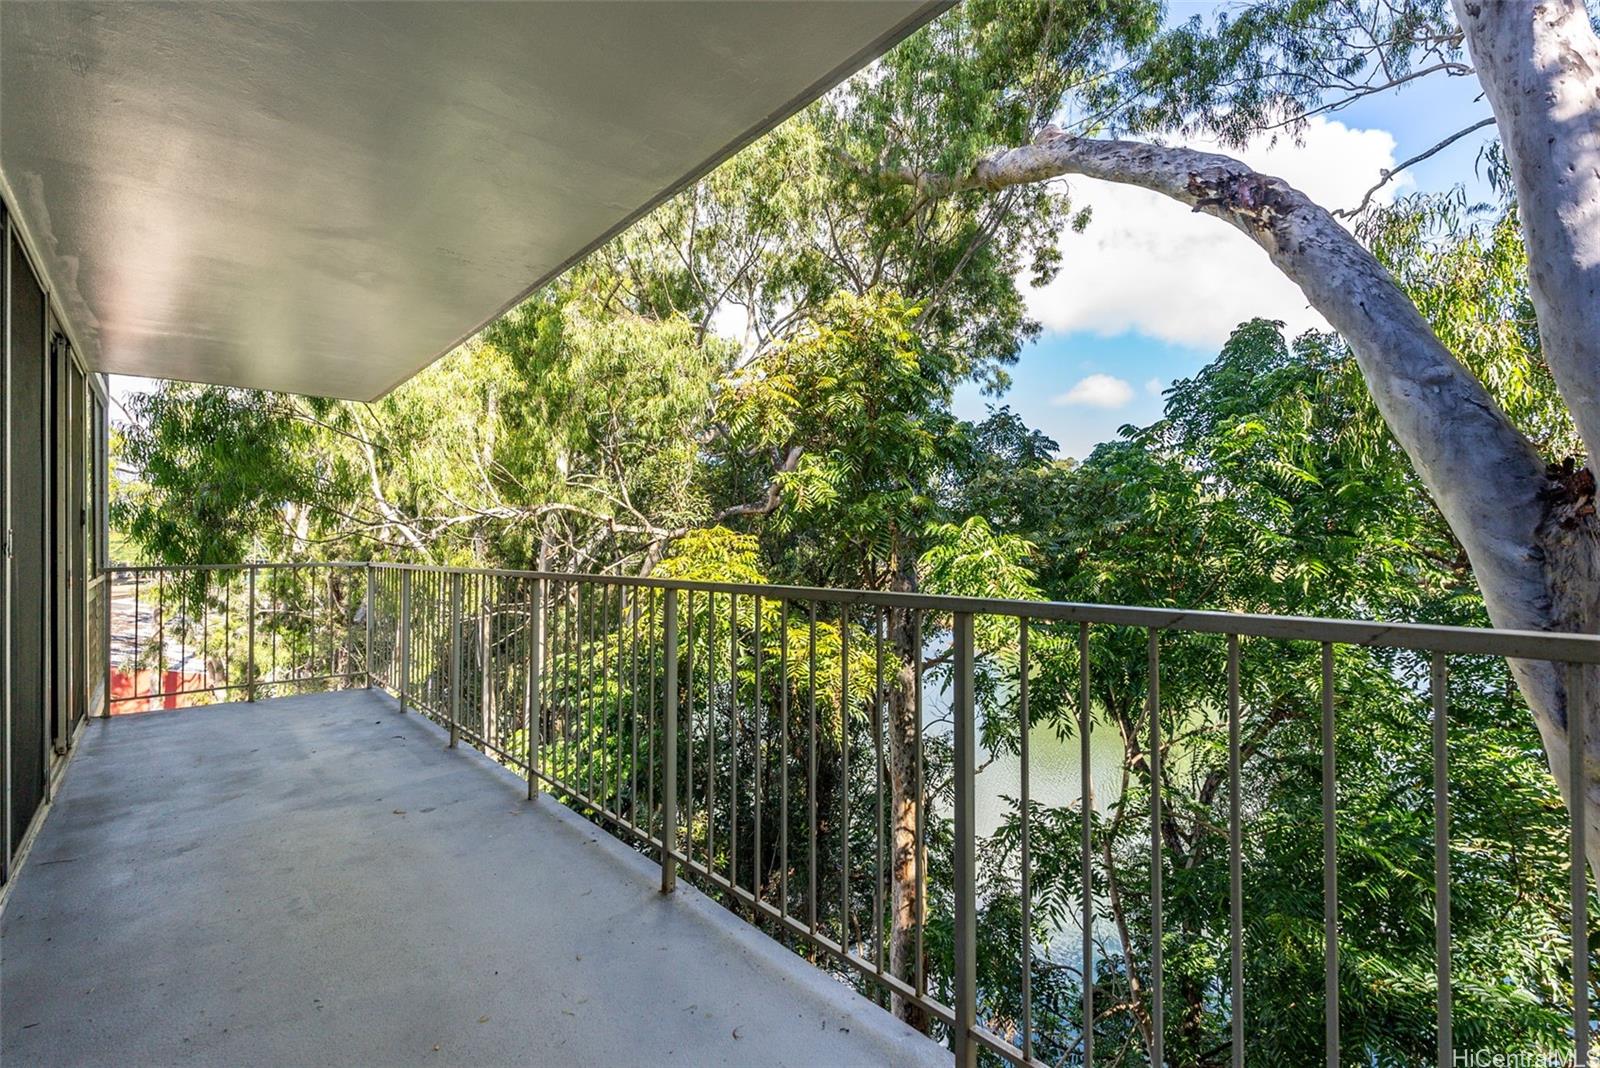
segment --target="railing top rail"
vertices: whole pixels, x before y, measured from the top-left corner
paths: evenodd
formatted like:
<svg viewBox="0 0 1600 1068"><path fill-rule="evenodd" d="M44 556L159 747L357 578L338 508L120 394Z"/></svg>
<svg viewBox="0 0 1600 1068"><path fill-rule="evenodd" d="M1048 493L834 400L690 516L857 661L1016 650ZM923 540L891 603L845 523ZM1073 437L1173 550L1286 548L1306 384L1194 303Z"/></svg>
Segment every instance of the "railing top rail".
<svg viewBox="0 0 1600 1068"><path fill-rule="evenodd" d="M1600 663L1600 636L1557 632L1500 629L1071 602L1024 600L628 576L381 562L338 561L223 565L110 565L109 571L144 573L164 571L227 570L316 567L385 569L590 583L633 588L668 589L859 606L898 608L937 612L1000 615L1044 621L1071 622L1372 647L1580 663Z"/></svg>
<svg viewBox="0 0 1600 1068"><path fill-rule="evenodd" d="M361 569L370 566L389 566L361 561L301 561L297 562L251 562L227 564L200 564L156 565L111 563L105 567L104 572L123 574L141 574L163 572L241 571L253 568L258 570L267 569L333 568L338 569Z"/></svg>

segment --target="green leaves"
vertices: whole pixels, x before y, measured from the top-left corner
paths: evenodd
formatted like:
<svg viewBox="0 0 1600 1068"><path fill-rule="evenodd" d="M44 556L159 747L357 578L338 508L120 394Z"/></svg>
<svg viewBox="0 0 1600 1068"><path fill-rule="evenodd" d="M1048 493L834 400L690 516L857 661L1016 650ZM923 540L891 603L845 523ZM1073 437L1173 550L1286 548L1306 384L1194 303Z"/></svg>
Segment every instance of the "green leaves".
<svg viewBox="0 0 1600 1068"><path fill-rule="evenodd" d="M721 526L691 532L676 540L655 571L656 577L688 580L748 584L763 584L768 581L759 564L759 541L752 535L738 533Z"/></svg>
<svg viewBox="0 0 1600 1068"><path fill-rule="evenodd" d="M776 531L790 535L803 529L819 540L809 548L815 562L789 564L860 576L852 581L877 586L880 572L896 558L914 559L919 534L936 512L935 489L956 426L946 411L958 372L949 356L924 344L917 332L921 308L893 291L873 291L862 297L839 292L822 305L815 320L782 345L745 368L718 397L718 412L730 431L726 445L742 454L798 452L796 464L774 478L778 505L770 520Z"/></svg>
<svg viewBox="0 0 1600 1068"><path fill-rule="evenodd" d="M352 474L341 458L318 450L319 437L307 411L289 399L253 391L167 382L154 392L133 395L127 402L130 417L117 438L117 463L139 473L138 482L118 482L111 506L113 524L149 560L200 564L237 562L271 551L293 537L316 537L330 527L324 507L336 499Z"/></svg>

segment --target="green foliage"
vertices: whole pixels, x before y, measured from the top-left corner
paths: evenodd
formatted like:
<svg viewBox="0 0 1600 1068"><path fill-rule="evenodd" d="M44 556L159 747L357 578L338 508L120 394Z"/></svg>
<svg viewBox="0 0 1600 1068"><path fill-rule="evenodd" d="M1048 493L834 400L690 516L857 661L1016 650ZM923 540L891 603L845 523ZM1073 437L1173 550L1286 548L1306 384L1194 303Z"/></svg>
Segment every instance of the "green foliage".
<svg viewBox="0 0 1600 1068"><path fill-rule="evenodd" d="M1211 17L1196 15L1164 31L1119 74L1120 122L1133 130L1215 134L1226 144L1241 145L1261 131L1294 130L1307 116L1336 110L1371 93L1387 91L1433 73L1460 76L1471 72L1448 0L1267 0L1235 9L1221 8Z"/></svg>
<svg viewBox="0 0 1600 1068"><path fill-rule="evenodd" d="M861 298L839 293L822 306L816 323L751 366L732 384L720 406L741 452L798 453L798 462L774 480L779 502L769 521L774 535L804 539L814 559L807 566L828 574L858 574L857 583L879 586L883 569L893 568L935 513L933 485L953 423L947 411L956 374L947 355L923 345L913 328L920 309L893 293L873 293Z"/></svg>
<svg viewBox="0 0 1600 1068"><path fill-rule="evenodd" d="M672 548L663 558L655 573L658 577L698 581L750 584L760 584L768 581L760 568L758 539L752 535L735 532L720 526L690 532L674 542Z"/></svg>
<svg viewBox="0 0 1600 1068"><path fill-rule="evenodd" d="M1020 536L995 531L981 516L973 516L960 523L938 524L931 528L921 562L926 592L945 595L992 597L1012 599L1035 599L1039 596L1034 571L1027 565L1035 551L1034 546Z"/></svg>
<svg viewBox="0 0 1600 1068"><path fill-rule="evenodd" d="M112 502L112 524L154 561L197 563L234 563L277 548L274 536L286 525L323 526L326 488L345 474L336 458L320 452L312 430L274 396L251 391L170 383L155 392L135 395L128 401L131 419L118 436L118 460L140 472L140 482Z"/></svg>
<svg viewBox="0 0 1600 1068"><path fill-rule="evenodd" d="M1290 345L1272 322L1241 325L1213 364L1171 389L1164 419L1099 448L1076 469L1058 473L1063 508L1038 581L1051 598L1483 624L1483 611L1464 561L1403 456L1382 433L1348 355L1334 339L1309 335ZM1564 817L1531 723L1502 662L1457 661L1450 687L1453 875L1457 1037L1503 1050L1558 1052L1571 991L1560 979ZM1427 1059L1434 1043L1432 765L1425 661L1409 655L1341 648L1336 665L1343 1041L1368 1064L1413 1064ZM1264 1063L1310 1063L1320 1058L1321 981L1320 660L1316 647L1247 639L1242 647L1245 949L1249 1057ZM1227 778L1221 638L1173 633L1160 642L1168 1046L1173 1063L1219 1064L1227 1049ZM1149 982L1149 778L1143 632L1099 627L1089 643L1095 717L1122 739L1126 780L1096 829L1100 907L1118 937L1097 976L1104 998L1128 998L1131 976ZM1046 628L1035 648L1033 716L1065 736L1075 733L1077 661L1069 636ZM1062 813L1037 813L1038 912L1056 915L1080 893L1076 843ZM1015 812L985 854L999 924L1019 834ZM1100 1043L1139 1056L1145 1020L1135 998L1132 1009L1104 1021ZM986 741L1015 752L1016 729L1002 702L1001 730L985 727ZM1004 1018L1017 993L1003 984L991 989L991 1011ZM1049 1038L1057 1056L1076 1039L1065 1025ZM1047 945L1060 924L1044 920L1036 933ZM1061 979L1041 968L1041 990Z"/></svg>
<svg viewBox="0 0 1600 1068"><path fill-rule="evenodd" d="M1459 188L1448 193L1408 196L1364 219L1359 232L1423 314L1442 343L1479 377L1509 416L1546 456L1555 461L1583 455L1571 417L1558 393L1539 346L1538 327L1528 290L1528 265L1514 208L1469 204Z"/></svg>

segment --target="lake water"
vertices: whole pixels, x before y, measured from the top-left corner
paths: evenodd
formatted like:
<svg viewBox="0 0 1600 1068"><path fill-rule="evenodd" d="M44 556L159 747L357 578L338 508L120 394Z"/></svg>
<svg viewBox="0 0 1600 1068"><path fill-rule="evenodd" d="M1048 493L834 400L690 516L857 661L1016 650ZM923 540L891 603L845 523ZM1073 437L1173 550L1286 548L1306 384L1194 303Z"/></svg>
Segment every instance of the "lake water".
<svg viewBox="0 0 1600 1068"><path fill-rule="evenodd" d="M1076 733L1062 738L1051 724L1039 724L1029 734L1030 797L1037 806L1078 809L1082 788L1080 743ZM1020 797L1020 755L1011 753L992 757L980 744L974 803L977 836L990 837L1014 808L1012 801ZM1110 724L1096 720L1090 731L1090 771L1095 812L1103 814L1120 798L1125 753L1120 733ZM1075 963L1081 950L1081 923L1076 910L1049 935L1049 947L1035 947L1035 953ZM924 694L925 732L949 736L949 694L930 690ZM1119 954L1113 923L1098 914L1093 928L1100 954ZM944 806L941 815L951 815Z"/></svg>

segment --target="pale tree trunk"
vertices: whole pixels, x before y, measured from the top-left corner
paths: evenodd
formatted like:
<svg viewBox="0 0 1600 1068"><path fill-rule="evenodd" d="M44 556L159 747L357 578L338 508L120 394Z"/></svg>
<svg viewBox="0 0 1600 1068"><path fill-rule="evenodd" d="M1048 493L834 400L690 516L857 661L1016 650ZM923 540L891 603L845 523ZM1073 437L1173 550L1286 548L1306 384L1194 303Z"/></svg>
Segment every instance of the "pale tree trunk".
<svg viewBox="0 0 1600 1068"><path fill-rule="evenodd" d="M1600 618L1600 560L1592 478L1553 471L1468 370L1447 351L1389 273L1329 213L1290 185L1226 156L1136 142L1080 139L1048 130L1037 142L983 160L965 176L900 171L890 175L932 197L973 189L992 190L1074 174L1148 188L1229 223L1253 239L1349 344L1379 411L1467 552L1491 618L1498 628L1592 632ZM1600 51L1579 3L1481 4L1457 1L1479 71L1495 109L1516 179L1546 357L1591 455L1600 443L1600 108ZM1511 668L1536 720L1553 773L1571 804L1563 669L1544 662L1512 661ZM1586 769L1582 786L1590 865L1600 870L1600 681L1598 676L1587 688L1596 699L1585 711Z"/></svg>
<svg viewBox="0 0 1600 1068"><path fill-rule="evenodd" d="M1546 0L1537 4L1454 0L1455 12L1498 127L1517 194L1519 219L1529 263L1530 295L1538 316L1542 352L1582 439L1590 464L1600 455L1600 44L1582 0ZM1596 562L1596 531L1591 512L1575 516L1570 501L1561 501L1562 512L1547 517L1543 533L1552 595L1550 629L1592 631L1600 624L1600 568ZM1571 805L1575 785L1569 782L1565 690L1544 665L1514 664L1523 690L1534 709L1556 777ZM1600 871L1600 688L1591 670L1586 687L1583 799L1591 868Z"/></svg>
<svg viewBox="0 0 1600 1068"><path fill-rule="evenodd" d="M1531 294L1537 309L1542 350L1591 457L1600 456L1600 47L1582 2L1501 3L1455 0L1456 12L1486 96L1495 116L1516 188L1522 233L1528 256Z"/></svg>

